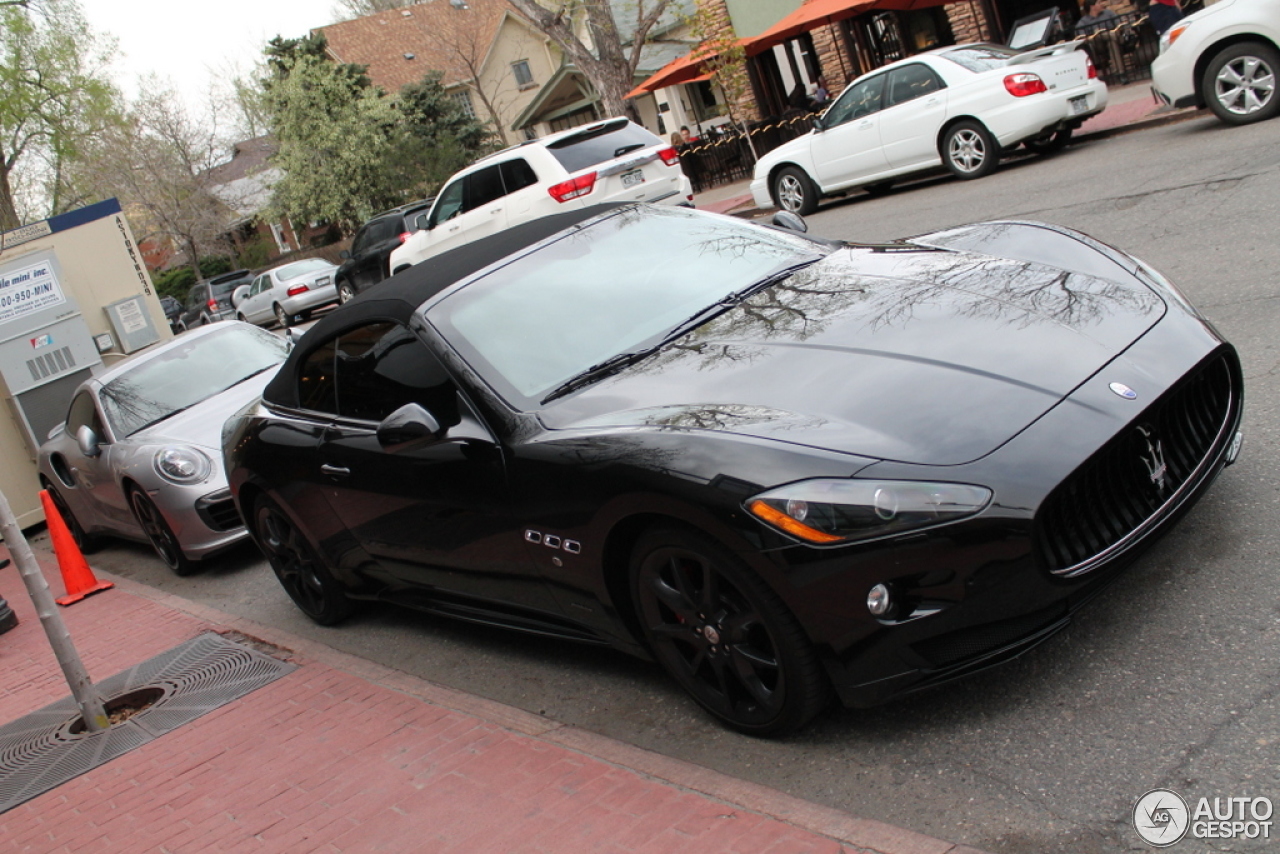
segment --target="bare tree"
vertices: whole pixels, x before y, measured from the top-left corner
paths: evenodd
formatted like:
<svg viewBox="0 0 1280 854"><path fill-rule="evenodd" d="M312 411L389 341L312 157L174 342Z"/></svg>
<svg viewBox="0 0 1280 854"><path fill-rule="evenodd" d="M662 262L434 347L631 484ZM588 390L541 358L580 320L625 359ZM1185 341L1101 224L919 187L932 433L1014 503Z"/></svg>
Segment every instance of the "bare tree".
<svg viewBox="0 0 1280 854"><path fill-rule="evenodd" d="M634 78L641 59L641 51L651 32L661 20L673 0L631 0L627 12L635 11L625 36L619 29L612 4L606 0L509 0L510 4L554 40L594 87L607 115L634 114L634 109L624 97L634 87ZM579 24L584 28L585 40L579 36Z"/></svg>

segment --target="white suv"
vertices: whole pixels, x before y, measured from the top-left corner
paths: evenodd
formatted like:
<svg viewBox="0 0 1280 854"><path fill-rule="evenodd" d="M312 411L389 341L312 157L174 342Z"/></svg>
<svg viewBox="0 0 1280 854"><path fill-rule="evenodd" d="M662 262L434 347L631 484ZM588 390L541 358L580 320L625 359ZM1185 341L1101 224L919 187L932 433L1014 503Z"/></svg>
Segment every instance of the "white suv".
<svg viewBox="0 0 1280 854"><path fill-rule="evenodd" d="M437 196L429 212L418 216L418 230L390 255L389 268L395 274L434 255L524 222L569 209L608 202L635 201L692 206L692 186L682 171L676 150L651 132L625 118L611 118L517 145L483 159L453 175Z"/></svg>

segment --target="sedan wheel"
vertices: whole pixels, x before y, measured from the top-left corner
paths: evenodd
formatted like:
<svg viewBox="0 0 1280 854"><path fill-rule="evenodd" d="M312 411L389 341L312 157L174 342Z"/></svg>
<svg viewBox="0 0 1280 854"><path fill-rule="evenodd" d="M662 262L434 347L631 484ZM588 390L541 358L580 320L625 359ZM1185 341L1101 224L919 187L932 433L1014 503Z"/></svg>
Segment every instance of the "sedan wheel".
<svg viewBox="0 0 1280 854"><path fill-rule="evenodd" d="M274 313L278 323L282 328L289 329L292 323L292 317L285 311L281 305L277 304L274 308Z"/></svg>
<svg viewBox="0 0 1280 854"><path fill-rule="evenodd" d="M800 727L820 711L828 700L829 688L813 650L801 627L774 593L740 561L713 541L681 528L657 529L643 536L632 557L631 576L637 616L653 655L697 702L734 729L757 736L782 734Z"/></svg>
<svg viewBox="0 0 1280 854"><path fill-rule="evenodd" d="M999 148L994 138L982 124L974 121L962 121L950 128L945 135L942 147L943 158L950 171L957 177L964 179L975 179L989 174L998 166Z"/></svg>
<svg viewBox="0 0 1280 854"><path fill-rule="evenodd" d="M338 284L338 294L340 304L345 304L356 296L356 292L354 287L350 282L344 281Z"/></svg>
<svg viewBox="0 0 1280 854"><path fill-rule="evenodd" d="M1276 74L1280 67L1280 53L1269 46L1254 42L1234 44L1220 52L1205 70L1202 87L1206 103L1220 120L1235 125L1250 123L1274 117L1280 110L1280 100L1276 94Z"/></svg>
<svg viewBox="0 0 1280 854"><path fill-rule="evenodd" d="M315 553L303 535L277 504L269 499L263 498L258 503L254 512L254 523L256 537L278 579L292 600L310 619L321 625L334 625L350 615L353 609L352 603L343 593L339 585Z"/></svg>
<svg viewBox="0 0 1280 854"><path fill-rule="evenodd" d="M818 200L818 190L809 177L797 167L786 167L780 171L774 181L773 194L774 200L781 209L802 215L808 215L816 211Z"/></svg>
<svg viewBox="0 0 1280 854"><path fill-rule="evenodd" d="M192 574L198 569L198 564L185 555L176 536L172 531L159 509L145 491L135 488L130 493L129 499L135 517L157 554L176 575L185 576Z"/></svg>

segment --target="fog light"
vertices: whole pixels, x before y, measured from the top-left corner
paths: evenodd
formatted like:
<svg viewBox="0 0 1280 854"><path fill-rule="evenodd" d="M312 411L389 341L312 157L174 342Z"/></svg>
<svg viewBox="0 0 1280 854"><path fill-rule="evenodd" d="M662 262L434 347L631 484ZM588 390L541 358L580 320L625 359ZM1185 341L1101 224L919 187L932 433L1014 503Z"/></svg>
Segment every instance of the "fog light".
<svg viewBox="0 0 1280 854"><path fill-rule="evenodd" d="M881 583L872 587L867 596L867 606L870 613L877 617L885 615L889 611L892 604L890 590L886 585Z"/></svg>
<svg viewBox="0 0 1280 854"><path fill-rule="evenodd" d="M1243 440L1243 435L1242 431L1237 431L1227 451L1225 460L1228 465L1234 463L1237 459L1241 451Z"/></svg>

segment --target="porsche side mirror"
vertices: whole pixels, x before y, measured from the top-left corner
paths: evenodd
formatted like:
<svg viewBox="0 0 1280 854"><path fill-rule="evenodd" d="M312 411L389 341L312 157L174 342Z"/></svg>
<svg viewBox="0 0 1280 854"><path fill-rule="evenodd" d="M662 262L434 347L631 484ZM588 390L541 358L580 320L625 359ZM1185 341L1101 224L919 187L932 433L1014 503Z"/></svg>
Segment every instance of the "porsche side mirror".
<svg viewBox="0 0 1280 854"><path fill-rule="evenodd" d="M100 444L100 439L94 430L89 425L83 425L77 429L75 438L80 452L86 457L91 458L96 457L101 453Z"/></svg>
<svg viewBox="0 0 1280 854"><path fill-rule="evenodd" d="M791 211L779 211L771 218L771 223L777 227L801 233L807 232L807 224L801 216Z"/></svg>
<svg viewBox="0 0 1280 854"><path fill-rule="evenodd" d="M399 408L386 417L377 427L376 434L379 444L385 448L391 448L429 439L436 439L442 436L443 430L435 417L419 404L409 403Z"/></svg>

